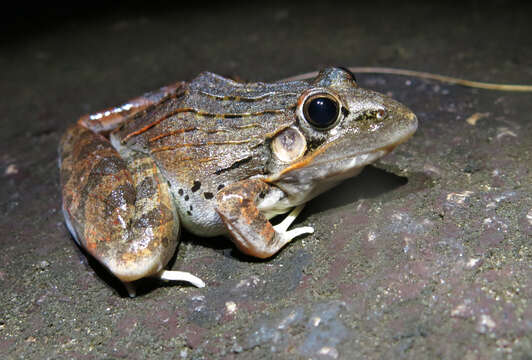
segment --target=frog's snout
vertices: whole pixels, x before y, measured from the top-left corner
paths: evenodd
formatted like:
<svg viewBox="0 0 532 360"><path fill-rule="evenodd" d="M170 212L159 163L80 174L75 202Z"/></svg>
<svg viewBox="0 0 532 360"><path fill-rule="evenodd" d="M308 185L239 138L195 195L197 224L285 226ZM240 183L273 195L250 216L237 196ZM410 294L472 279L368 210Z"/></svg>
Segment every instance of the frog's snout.
<svg viewBox="0 0 532 360"><path fill-rule="evenodd" d="M387 112L391 118L390 120L393 125L394 130L397 134L397 137L403 141L398 142L401 143L407 140L414 134L417 129L418 125L418 121L417 117L413 111L406 106L399 102L392 99L387 99L384 105L387 110Z"/></svg>
<svg viewBox="0 0 532 360"><path fill-rule="evenodd" d="M404 106L402 106L406 109L402 115L403 119L402 123L405 128L406 131L409 136L409 137L413 135L417 129L418 125L418 120L416 115L411 110Z"/></svg>

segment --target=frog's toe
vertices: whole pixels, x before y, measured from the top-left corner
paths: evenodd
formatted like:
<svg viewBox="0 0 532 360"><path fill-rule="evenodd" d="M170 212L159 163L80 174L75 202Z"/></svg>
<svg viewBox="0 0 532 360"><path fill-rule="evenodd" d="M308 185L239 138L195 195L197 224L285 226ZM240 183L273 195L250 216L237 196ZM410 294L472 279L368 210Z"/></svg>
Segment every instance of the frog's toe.
<svg viewBox="0 0 532 360"><path fill-rule="evenodd" d="M199 278L187 272L177 271L163 270L152 276L162 280L171 281L180 281L189 283L199 288L205 287L205 283ZM136 297L136 287L134 282L123 282L124 286L128 293L129 297L133 298Z"/></svg>
<svg viewBox="0 0 532 360"><path fill-rule="evenodd" d="M205 287L205 283L199 278L187 272L177 271L163 270L156 275L162 280L173 281L180 281L187 282L199 288Z"/></svg>
<svg viewBox="0 0 532 360"><path fill-rule="evenodd" d="M314 228L309 226L296 228L289 231L279 231L274 225L274 228L281 239L281 242L285 244L297 237L304 234L309 234L314 233Z"/></svg>
<svg viewBox="0 0 532 360"><path fill-rule="evenodd" d="M281 233L286 233L289 226L292 224L303 209L305 205L305 203L294 208L285 218L282 222L278 224L273 227L276 232ZM296 230L298 229L293 229ZM313 233L313 228L312 231Z"/></svg>
<svg viewBox="0 0 532 360"><path fill-rule="evenodd" d="M300 213L304 207L304 204L302 204L293 209L286 217L282 222L274 226L273 227L277 235L278 241L278 246L282 247L298 236L305 234L309 234L314 232L314 228L308 226L295 228L288 231L288 227L290 226Z"/></svg>

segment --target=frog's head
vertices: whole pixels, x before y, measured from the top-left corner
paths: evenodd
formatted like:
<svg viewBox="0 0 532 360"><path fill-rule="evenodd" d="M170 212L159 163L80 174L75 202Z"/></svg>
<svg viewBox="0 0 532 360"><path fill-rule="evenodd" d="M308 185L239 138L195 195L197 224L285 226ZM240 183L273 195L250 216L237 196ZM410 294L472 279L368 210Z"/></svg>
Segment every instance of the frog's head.
<svg viewBox="0 0 532 360"><path fill-rule="evenodd" d="M346 178L357 175L364 167L392 151L395 147L409 139L417 129L417 119L414 113L405 106L385 95L358 87L354 77L349 71L339 68L329 68L320 72L317 77L309 82L309 87L300 94L296 106L294 123L272 139L271 146L275 163L275 170L267 180L291 195L302 192L308 192L305 201Z"/></svg>

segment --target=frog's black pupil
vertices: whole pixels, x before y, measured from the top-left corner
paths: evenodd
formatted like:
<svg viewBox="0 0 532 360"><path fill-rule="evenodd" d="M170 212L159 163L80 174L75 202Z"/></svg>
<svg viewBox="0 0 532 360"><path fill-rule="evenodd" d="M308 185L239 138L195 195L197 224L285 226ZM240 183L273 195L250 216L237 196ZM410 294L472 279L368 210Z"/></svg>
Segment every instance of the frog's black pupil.
<svg viewBox="0 0 532 360"><path fill-rule="evenodd" d="M319 97L311 100L309 104L307 109L308 119L314 126L321 128L325 128L330 126L337 119L338 113L338 107L337 103L333 100L327 97Z"/></svg>

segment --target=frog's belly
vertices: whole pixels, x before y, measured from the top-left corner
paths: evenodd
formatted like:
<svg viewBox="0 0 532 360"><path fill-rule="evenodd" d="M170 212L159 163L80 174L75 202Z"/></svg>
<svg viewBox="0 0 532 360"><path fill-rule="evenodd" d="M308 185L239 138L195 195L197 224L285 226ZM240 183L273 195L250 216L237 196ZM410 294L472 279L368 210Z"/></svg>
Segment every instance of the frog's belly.
<svg viewBox="0 0 532 360"><path fill-rule="evenodd" d="M184 188L169 179L170 191L172 192L177 212L179 215L181 225L188 231L196 235L204 237L208 237L224 235L227 231L220 217L214 208L215 202L210 200L205 200L200 192L194 193L190 191L184 194L178 190Z"/></svg>
<svg viewBox="0 0 532 360"><path fill-rule="evenodd" d="M199 236L208 237L218 236L227 234L227 230L218 214L211 205L210 203L205 204L196 204L193 211L187 210L191 207L189 206L181 204L176 204L181 223L185 229L194 234Z"/></svg>

